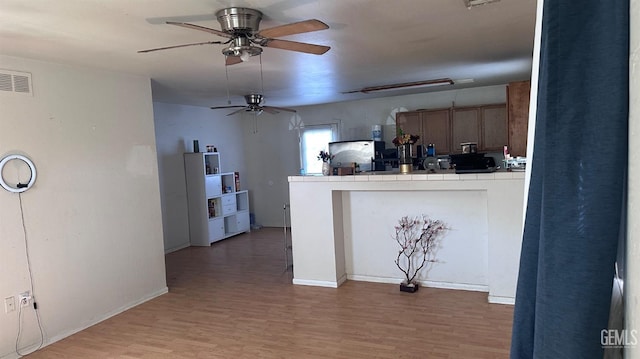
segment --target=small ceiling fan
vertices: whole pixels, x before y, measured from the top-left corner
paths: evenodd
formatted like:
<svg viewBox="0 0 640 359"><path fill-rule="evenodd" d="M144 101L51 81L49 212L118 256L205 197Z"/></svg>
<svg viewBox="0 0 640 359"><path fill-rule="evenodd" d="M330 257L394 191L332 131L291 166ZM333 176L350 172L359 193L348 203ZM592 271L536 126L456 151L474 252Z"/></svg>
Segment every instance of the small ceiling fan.
<svg viewBox="0 0 640 359"><path fill-rule="evenodd" d="M215 15L221 26L221 30L214 29L193 24L178 22L165 22L168 24L206 32L229 39L225 41L211 41L170 46L138 51L138 53L146 53L156 51L197 45L220 44L229 44L222 51L226 58L226 65L231 65L246 61L252 56L260 55L263 51L262 47L267 47L319 55L323 54L331 48L327 46L277 39L275 38L285 36L327 29L330 27L321 21L313 19L278 26L259 31L259 24L262 18L262 13L257 10L239 7L231 7L217 11Z"/></svg>
<svg viewBox="0 0 640 359"><path fill-rule="evenodd" d="M222 109L239 108L239 109L226 115L230 116L243 111L249 112L253 112L257 115L260 115L263 111L272 114L276 114L282 111L291 112L295 113L297 111L292 109L279 107L267 106L260 106L264 98L262 94L250 94L244 96L247 106L223 106L211 107L211 109Z"/></svg>

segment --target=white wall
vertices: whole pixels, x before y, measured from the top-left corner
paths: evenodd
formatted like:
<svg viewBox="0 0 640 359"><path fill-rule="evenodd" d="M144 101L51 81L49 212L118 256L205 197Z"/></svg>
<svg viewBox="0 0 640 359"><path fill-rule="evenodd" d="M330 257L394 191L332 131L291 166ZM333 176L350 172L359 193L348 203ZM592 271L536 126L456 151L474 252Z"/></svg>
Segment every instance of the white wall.
<svg viewBox="0 0 640 359"><path fill-rule="evenodd" d="M206 150L206 145L210 144L215 146L220 154L222 172L240 172L241 188L251 190L248 186L247 178L249 174L245 165L245 149L249 135L243 132L242 123L246 121L238 115L227 117L224 111L215 111L208 108L159 103L153 103L154 112L160 185L162 200L162 211L164 227L164 239L165 251L169 252L189 246L189 236L187 203L183 153L193 151L193 140L198 140L201 153Z"/></svg>
<svg viewBox="0 0 640 359"><path fill-rule="evenodd" d="M4 56L0 56L0 68L32 73L34 96L27 96L4 92L0 94L0 158L12 152L31 157L38 170L37 183L21 195L35 292L47 341L55 341L134 305L166 292L161 215L150 84L148 78ZM18 195L0 189L0 298L16 295L30 288ZM13 357L18 324L17 310L5 315L3 307L0 316L0 357ZM28 309L23 321L24 331L22 344L33 344L39 339L32 309ZM2 172L6 181L25 181L28 176L15 161Z"/></svg>
<svg viewBox="0 0 640 359"><path fill-rule="evenodd" d="M401 278L401 274L393 261L398 250L398 245L393 238L393 230L402 216L413 216L427 215L433 219L442 220L451 230L446 232L434 254L439 263L429 265L416 277L416 281L426 281L461 284L487 291L489 286L488 271L488 213L487 192L479 190L451 191L353 191L344 193L343 209L345 213L345 242L346 274L366 281L380 276L382 281Z"/></svg>
<svg viewBox="0 0 640 359"><path fill-rule="evenodd" d="M282 226L282 204L288 202L287 176L298 174L300 169L298 130L290 130L290 123L295 123L295 117L288 113L281 113L277 115L264 114L260 116L256 134L252 133L253 121L249 118L244 122L245 132L251 134L247 136L245 161L248 171L249 188L254 191L252 209L256 216L256 222L266 226ZM395 113L400 107L408 110L446 108L453 104L457 107L486 104L506 103L506 86L496 86L413 95L401 96L301 107L297 108L299 117L305 125L332 123L340 123L340 140L350 140L371 139L371 126L376 124L383 125L383 137L388 147L392 147L391 141L395 135Z"/></svg>

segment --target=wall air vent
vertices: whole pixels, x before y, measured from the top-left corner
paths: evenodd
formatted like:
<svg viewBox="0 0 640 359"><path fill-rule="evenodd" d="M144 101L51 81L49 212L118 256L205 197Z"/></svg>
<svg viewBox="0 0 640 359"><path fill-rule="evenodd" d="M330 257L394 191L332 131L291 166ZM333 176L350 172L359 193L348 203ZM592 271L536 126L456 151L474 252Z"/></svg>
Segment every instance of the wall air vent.
<svg viewBox="0 0 640 359"><path fill-rule="evenodd" d="M0 92L10 92L20 94L33 95L32 90L32 82L30 73L13 71L9 70L0 69Z"/></svg>

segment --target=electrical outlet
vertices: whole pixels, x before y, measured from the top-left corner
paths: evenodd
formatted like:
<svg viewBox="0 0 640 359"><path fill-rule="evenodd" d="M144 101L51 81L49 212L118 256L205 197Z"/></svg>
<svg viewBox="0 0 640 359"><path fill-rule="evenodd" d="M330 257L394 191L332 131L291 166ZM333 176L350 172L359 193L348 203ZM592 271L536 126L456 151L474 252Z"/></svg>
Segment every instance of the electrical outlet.
<svg viewBox="0 0 640 359"><path fill-rule="evenodd" d="M18 299L19 303L21 307L25 307L29 305L32 297L31 296L30 291L26 291L24 292L19 294Z"/></svg>
<svg viewBox="0 0 640 359"><path fill-rule="evenodd" d="M4 301L5 307L5 313L9 313L10 312L15 311L16 307L15 306L15 299L12 295L11 297L6 297Z"/></svg>

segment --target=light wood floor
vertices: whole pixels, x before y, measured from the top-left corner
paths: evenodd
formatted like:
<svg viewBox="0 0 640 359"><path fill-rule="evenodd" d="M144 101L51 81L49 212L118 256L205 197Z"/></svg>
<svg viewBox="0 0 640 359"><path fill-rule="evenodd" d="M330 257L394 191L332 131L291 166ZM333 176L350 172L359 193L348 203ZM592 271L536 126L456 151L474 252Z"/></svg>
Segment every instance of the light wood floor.
<svg viewBox="0 0 640 359"><path fill-rule="evenodd" d="M281 228L265 228L215 243L210 247L191 247L166 255L168 293L40 350L28 358L336 358L508 358L513 310L512 306L488 304L486 293L425 288L414 294L400 293L397 285L349 281L337 289L291 285L291 270L285 272Z"/></svg>

